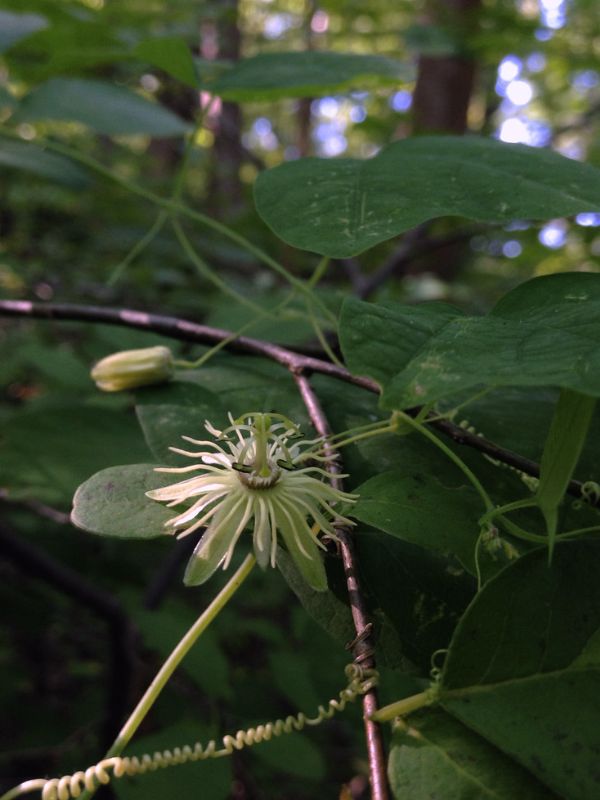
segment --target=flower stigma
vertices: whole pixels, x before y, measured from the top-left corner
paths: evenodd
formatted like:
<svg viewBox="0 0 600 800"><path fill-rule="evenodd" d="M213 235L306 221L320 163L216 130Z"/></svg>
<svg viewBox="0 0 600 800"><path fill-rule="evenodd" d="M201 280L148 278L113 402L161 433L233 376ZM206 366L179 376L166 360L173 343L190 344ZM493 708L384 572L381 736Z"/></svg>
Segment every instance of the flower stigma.
<svg viewBox="0 0 600 800"><path fill-rule="evenodd" d="M313 589L320 591L327 588L326 571L318 549L326 549L318 534L336 539L335 526L354 524L334 510L336 503L355 503L356 496L337 489L332 483L332 475L324 468L331 465L336 456L324 451L324 439L304 440L299 428L286 417L278 414L247 413L235 420L229 415L230 425L221 431L206 421L205 427L213 440L197 440L183 435L184 440L202 449L192 451L171 447L172 452L199 461L185 467L158 467L156 472L199 474L168 486L146 492L151 499L167 503L167 508L185 504L187 508L166 522L166 526L174 533L185 536L202 527L206 529L188 564L184 578L185 584L194 585L205 582L221 564L225 570L229 565L238 539L248 526L253 525L253 547L258 564L263 568L276 565L278 533L303 577Z"/></svg>

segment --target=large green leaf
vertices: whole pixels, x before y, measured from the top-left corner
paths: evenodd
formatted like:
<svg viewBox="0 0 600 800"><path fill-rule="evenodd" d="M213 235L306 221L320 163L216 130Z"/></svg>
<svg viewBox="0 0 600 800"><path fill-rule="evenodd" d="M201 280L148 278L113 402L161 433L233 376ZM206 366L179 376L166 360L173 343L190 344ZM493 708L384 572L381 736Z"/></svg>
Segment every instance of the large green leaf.
<svg viewBox="0 0 600 800"><path fill-rule="evenodd" d="M478 519L484 510L481 500L471 487L450 488L445 486L434 476L405 469L396 469L375 476L356 489L360 499L351 512L353 517L408 542L446 553L454 554L470 572L475 573L475 548L479 533Z"/></svg>
<svg viewBox="0 0 600 800"><path fill-rule="evenodd" d="M227 100L238 101L251 101L270 100L287 97L314 97L356 88L367 88L385 85L392 86L411 78L412 70L403 63L382 56L311 51L295 52L264 53L242 60L214 80L206 79L200 66L200 83L214 93Z"/></svg>
<svg viewBox="0 0 600 800"><path fill-rule="evenodd" d="M545 438L549 430L559 394L556 390L541 388L500 387L492 390L471 403L456 415L454 422L473 426L475 430L492 441L535 461L540 462ZM575 471L575 477L582 481L588 481L600 476L596 442L600 441L600 414L597 409L591 424L586 446L581 455Z"/></svg>
<svg viewBox="0 0 600 800"><path fill-rule="evenodd" d="M529 770L553 791L570 800L589 800L598 794L598 753L600 749L600 648L596 645L600 637L600 543L589 541L557 543L552 564L548 566L546 548L538 549L522 557L489 582L477 596L462 619L453 638L442 677L440 700L446 710Z"/></svg>
<svg viewBox="0 0 600 800"><path fill-rule="evenodd" d="M145 492L173 482L173 475L154 472L155 464L135 464L122 466L110 467L95 474L78 488L73 500L72 523L89 532L102 535L129 538L153 538L166 534L165 523L174 516L174 512L163 505L146 497Z"/></svg>
<svg viewBox="0 0 600 800"><path fill-rule="evenodd" d="M148 457L147 449L134 418L119 411L84 406L71 403L55 407L23 412L9 417L0 429L0 482L13 496L33 498L53 503L65 504L69 503L78 485L95 472L110 465L126 463L132 459L143 459Z"/></svg>
<svg viewBox="0 0 600 800"><path fill-rule="evenodd" d="M457 622L472 596L473 582L445 559L383 533L361 527L354 534L357 561L370 616L375 625L378 659L384 665L427 676L431 667L431 656L434 651L447 646ZM277 558L277 564L285 579L309 614L339 643L346 644L355 637L349 605L345 578L339 558L326 558L326 565L329 589L323 592L313 591L303 580L290 556L280 548Z"/></svg>
<svg viewBox="0 0 600 800"><path fill-rule="evenodd" d="M129 59L130 53L123 40L122 31L100 14L94 13L73 14L64 3L44 2L41 6L51 22L49 26L36 32L9 54L10 72L15 74L29 86L58 75L80 75L87 70Z"/></svg>
<svg viewBox="0 0 600 800"><path fill-rule="evenodd" d="M137 45L134 51L135 56L163 70L180 81L194 88L197 86L196 72L190 50L183 39L176 37L162 37L143 40Z"/></svg>
<svg viewBox="0 0 600 800"><path fill-rule="evenodd" d="M279 365L267 360L245 356L228 356L221 358L214 358L206 365L196 370L189 370L178 375L178 379L204 388L218 395L223 409L236 417L246 413L271 411L285 414L302 426L303 431L308 431L306 411L298 393L290 373Z"/></svg>
<svg viewBox="0 0 600 800"><path fill-rule="evenodd" d="M314 591L302 577L292 557L280 547L277 552L277 565L288 585L298 598L311 617L318 623L339 643L343 645L352 640L355 634L350 610L346 602L345 591L345 583L341 565L330 559L326 559L329 589L325 591Z"/></svg>
<svg viewBox="0 0 600 800"><path fill-rule="evenodd" d="M383 314L370 304L354 304L342 315L341 340L345 356L352 371L359 374L374 375L383 385L382 405L387 408L404 408L435 401L484 386L555 386L568 388L593 396L600 396L600 275L588 273L564 273L530 280L506 295L486 317L469 317L458 313L445 315L427 306L420 307L423 318L429 317L428 325L420 318L414 325L415 309L405 306L388 307ZM369 347L356 345L358 332L368 328L372 339ZM394 354L391 338L393 329L404 332ZM382 344L380 353L376 345L380 339ZM366 323L359 319L365 313Z"/></svg>
<svg viewBox="0 0 600 800"><path fill-rule="evenodd" d="M377 631L378 651L383 649L385 663L405 669L417 669L423 677L429 675L431 667L431 656L435 651L447 647L457 622L471 599L475 582L454 563L433 552L378 531L361 528L354 533L357 557L364 588Z"/></svg>
<svg viewBox="0 0 600 800"><path fill-rule="evenodd" d="M286 163L261 174L254 185L258 213L279 237L296 247L339 258L353 256L426 220L447 215L457 215L488 222L502 222L514 219L545 219L600 209L600 171L547 150L474 137L421 137L395 142L370 160L309 158Z"/></svg>
<svg viewBox="0 0 600 800"><path fill-rule="evenodd" d="M221 408L218 396L204 388L191 383L172 382L164 386L141 389L136 392L136 413L149 447L158 463L183 465L192 463L186 458L171 452L170 447L196 450L182 439L182 435L197 439L211 438L204 426L207 420L217 427L228 424L225 412Z"/></svg>
<svg viewBox="0 0 600 800"><path fill-rule="evenodd" d="M440 710L430 710L411 717L409 726L398 725L394 733L388 767L390 782L394 796L399 800L431 800L436 797L442 800L541 800L553 800L554 796L524 769L460 723Z"/></svg>
<svg viewBox="0 0 600 800"><path fill-rule="evenodd" d="M60 155L48 152L33 143L15 141L0 137L0 168L5 167L22 170L80 189L89 183L87 173L69 159Z"/></svg>
<svg viewBox="0 0 600 800"><path fill-rule="evenodd" d="M18 13L6 11L0 11L0 53L7 50L19 41L34 33L47 27L48 23L47 19L39 14L27 13Z"/></svg>
<svg viewBox="0 0 600 800"><path fill-rule="evenodd" d="M379 304L364 302L348 296L342 307L339 331L340 343L348 367L353 373L367 375L384 386L402 369L433 336L455 318L464 316L459 309L444 303L426 303L416 306L401 305L397 303Z"/></svg>
<svg viewBox="0 0 600 800"><path fill-rule="evenodd" d="M53 78L35 89L23 99L13 119L17 121L57 120L74 121L88 126L97 132L109 135L146 134L158 137L180 136L190 129L190 125L167 109L125 88L96 80L61 78Z"/></svg>

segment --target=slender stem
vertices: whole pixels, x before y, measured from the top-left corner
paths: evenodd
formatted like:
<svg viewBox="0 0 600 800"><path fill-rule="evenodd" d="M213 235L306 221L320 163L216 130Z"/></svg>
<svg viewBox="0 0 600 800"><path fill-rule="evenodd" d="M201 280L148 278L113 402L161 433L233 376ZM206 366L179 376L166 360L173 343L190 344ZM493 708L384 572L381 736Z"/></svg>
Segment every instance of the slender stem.
<svg viewBox="0 0 600 800"><path fill-rule="evenodd" d="M497 516L503 515L507 512L524 508L533 507L537 505L535 498L531 497L510 502L501 506L497 506L487 512L480 518L479 523L483 524L490 521Z"/></svg>
<svg viewBox="0 0 600 800"><path fill-rule="evenodd" d="M339 442L335 442L335 448L338 449L361 440L370 438L374 436L390 433L394 433L396 429L396 426L387 424L385 427L372 429L369 431L364 431Z"/></svg>
<svg viewBox="0 0 600 800"><path fill-rule="evenodd" d="M378 420L374 422L359 426L356 426L334 434L328 437L328 441L332 444L336 443L335 446L339 446L337 443L339 439L343 442L342 446L347 443L345 439L351 435L380 428L382 426L387 426L391 423L391 419L386 419L384 420Z"/></svg>
<svg viewBox="0 0 600 800"><path fill-rule="evenodd" d="M158 215L155 222L147 232L133 247L124 259L116 266L107 282L108 287L114 285L120 278L127 266L151 243L167 221L169 216L168 212L161 210ZM174 180L171 195L171 200L179 200L183 190L185 180L196 135L216 98L212 98L205 108L200 113L193 129L187 138L183 155Z"/></svg>
<svg viewBox="0 0 600 800"><path fill-rule="evenodd" d="M113 270L107 282L107 286L113 286L120 278L124 271L147 246L149 246L167 221L168 215L165 211L160 211L151 227L141 239L133 246L129 252Z"/></svg>
<svg viewBox="0 0 600 800"><path fill-rule="evenodd" d="M403 699L383 707L373 714L371 718L379 722L385 722L393 720L396 716L405 716L423 707L431 704L435 697L430 689L425 691Z"/></svg>
<svg viewBox="0 0 600 800"><path fill-rule="evenodd" d="M365 667L375 669L375 653L372 635L372 625L369 619L366 602L358 574L358 564L352 537L347 529L340 528L336 529L345 576L352 617L357 636L352 646L353 653L356 661ZM372 800L389 800L389 794L386 775L386 759L381 728L372 718L378 707L377 689L373 688L363 695L364 722L368 755ZM324 447L326 454L333 454L333 448L327 440L330 431L328 422L317 397L307 377L295 372L294 379L313 425L319 435L325 437ZM339 476L340 468L334 461L329 467L332 485L340 491L343 487Z"/></svg>
<svg viewBox="0 0 600 800"><path fill-rule="evenodd" d="M255 557L250 554L245 559L226 585L217 595L176 646L162 666L136 707L124 725L104 758L110 758L121 754L131 739L172 675L185 656L200 636L217 616L249 575L255 563ZM81 795L82 800L89 800L94 793L86 790Z"/></svg>
<svg viewBox="0 0 600 800"><path fill-rule="evenodd" d="M465 475L479 494L486 508L486 512L492 512L494 508L494 504L481 483L472 471L458 455L457 455L424 425L421 424L404 412L397 412L397 417L401 419L417 430L443 452L454 462Z"/></svg>
<svg viewBox="0 0 600 800"><path fill-rule="evenodd" d="M239 303L247 307L257 314L264 315L265 311L262 307L250 300L242 294L233 289L214 272L195 250L190 240L177 220L173 219L172 225L179 243L190 261L199 273L216 286L219 290Z"/></svg>
<svg viewBox="0 0 600 800"><path fill-rule="evenodd" d="M329 265L330 259L328 256L324 256L319 262L316 267L309 279L307 281L307 285L312 288L313 288L318 284L325 273Z"/></svg>
<svg viewBox="0 0 600 800"><path fill-rule="evenodd" d="M593 526L577 529L571 530L557 535L557 540L562 540L574 538L589 533L600 532L600 526L596 525L597 526Z"/></svg>
<svg viewBox="0 0 600 800"><path fill-rule="evenodd" d="M269 342L244 336L238 336L230 331L198 324L179 318L148 313L126 308L107 308L77 304L41 303L24 300L0 300L0 315L17 317L82 321L122 326L152 332L176 340L206 344L220 343L228 339L227 349L266 357L294 372L315 372L358 386L376 394L381 391L378 383L367 377L356 375L325 360L302 354ZM476 435L445 419L433 419L431 425L457 444L479 451L494 461L505 464L533 477L539 477L539 464L519 454L498 445L482 436ZM571 479L567 490L570 495L584 500L592 507L600 505L600 493L591 495L582 482ZM404 411L407 416L417 416L422 410L418 407ZM288 303L292 294L282 302Z"/></svg>
<svg viewBox="0 0 600 800"><path fill-rule="evenodd" d="M309 297L333 323L337 325L337 319L314 293L305 282L297 278L275 259L242 235L217 220L182 203L176 198L165 198L114 172L92 157L66 145L47 139L37 139L36 144L66 156L85 165L130 192L173 214L185 216L219 233L237 244L283 278L291 285L303 294ZM22 141L18 133L4 126L0 126L0 134Z"/></svg>
<svg viewBox="0 0 600 800"><path fill-rule="evenodd" d="M197 360L191 362L181 359L175 359L173 363L175 367L187 369L197 369L206 363L221 350L227 347L230 343L234 341L246 330L252 327L258 321L255 319L244 324L237 332L232 333L226 338L219 342L200 356Z"/></svg>
<svg viewBox="0 0 600 800"><path fill-rule="evenodd" d="M330 346L321 328L314 312L312 302L306 297L306 307L312 327L323 350L332 362L338 366L343 367L341 362L336 355Z"/></svg>
<svg viewBox="0 0 600 800"><path fill-rule="evenodd" d="M516 537L524 540L539 544L543 543L547 545L548 541L547 536L528 532L504 516L500 515L498 519L501 525L505 528L507 532Z"/></svg>
<svg viewBox="0 0 600 800"><path fill-rule="evenodd" d="M0 315L50 319L77 320L116 325L154 332L176 340L206 344L218 343L232 336L231 331L195 323L188 320L129 309L117 309L71 304L38 303L25 300L0 300ZM240 336L234 339L227 348L233 351L248 353L268 358L294 372L305 370L335 377L374 392L378 392L378 385L370 379L353 375L343 368L324 360L301 354L263 340Z"/></svg>

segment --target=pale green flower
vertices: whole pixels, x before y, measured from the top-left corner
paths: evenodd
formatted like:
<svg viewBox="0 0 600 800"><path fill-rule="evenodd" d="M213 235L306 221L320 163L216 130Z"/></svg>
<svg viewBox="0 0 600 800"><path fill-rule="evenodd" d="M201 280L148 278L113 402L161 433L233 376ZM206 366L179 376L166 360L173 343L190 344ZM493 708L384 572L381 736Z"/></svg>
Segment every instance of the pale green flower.
<svg viewBox="0 0 600 800"><path fill-rule="evenodd" d="M99 389L110 392L121 391L141 386L165 382L171 378L174 370L173 357L169 348L162 346L151 347L117 352L100 360L91 370L91 376Z"/></svg>
<svg viewBox="0 0 600 800"><path fill-rule="evenodd" d="M316 590L327 589L326 573L318 548L326 549L318 537L319 532L336 539L334 526L338 524L351 525L351 521L335 513L334 505L339 502L355 502L355 496L339 491L331 485L330 474L317 464L327 464L332 458L324 455L321 440L304 441L296 426L283 416L258 414L243 415L222 432L207 422L205 428L216 440L200 441L183 436L184 440L203 448L195 452L172 448L173 452L200 460L196 464L179 468L156 468L159 472L182 473L199 471L198 475L166 487L146 492L147 496L157 501L167 501L170 507L185 503L190 506L165 524L182 537L201 527L206 529L188 565L184 579L187 584L198 584L207 580L221 563L225 569L230 563L237 541L246 528L252 524L254 553L261 568L276 564L278 532L304 578Z"/></svg>

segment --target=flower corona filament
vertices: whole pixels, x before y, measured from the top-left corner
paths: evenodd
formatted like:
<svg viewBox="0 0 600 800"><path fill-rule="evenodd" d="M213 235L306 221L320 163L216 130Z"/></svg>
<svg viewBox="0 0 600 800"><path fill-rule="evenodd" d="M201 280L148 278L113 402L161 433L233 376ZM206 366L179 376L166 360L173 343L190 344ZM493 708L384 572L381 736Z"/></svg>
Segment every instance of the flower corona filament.
<svg viewBox="0 0 600 800"><path fill-rule="evenodd" d="M167 528L182 537L202 527L206 529L188 565L184 580L189 585L199 584L208 579L221 563L225 569L230 563L236 544L244 530L253 523L253 546L257 561L262 568L276 565L278 532L303 577L314 590L327 589L326 572L318 549L324 549L319 533L336 539L335 526L354 524L334 510L337 503L353 503L356 497L332 486L332 476L324 467L331 466L334 456L325 453L322 439L304 440L297 426L284 416L277 414L249 413L235 420L229 415L230 425L220 431L207 421L205 427L213 440L198 440L185 436L181 438L201 449L189 450L171 447L174 453L198 460L194 464L181 467L159 467L157 471L177 474L195 472L199 474L168 486L147 492L147 496L171 507L182 505L188 506L166 523Z"/></svg>

